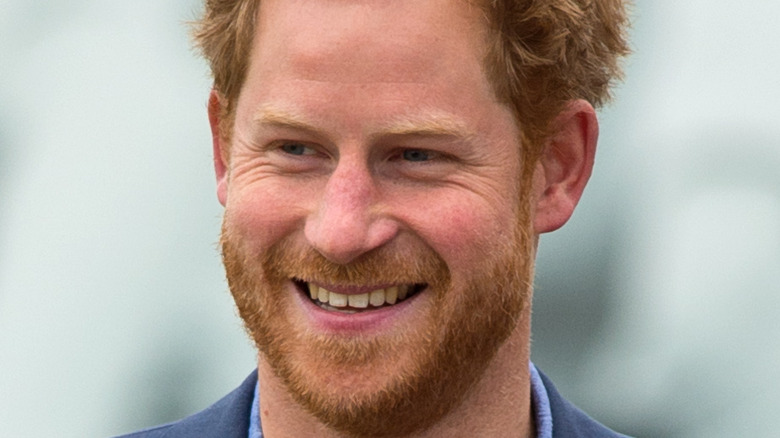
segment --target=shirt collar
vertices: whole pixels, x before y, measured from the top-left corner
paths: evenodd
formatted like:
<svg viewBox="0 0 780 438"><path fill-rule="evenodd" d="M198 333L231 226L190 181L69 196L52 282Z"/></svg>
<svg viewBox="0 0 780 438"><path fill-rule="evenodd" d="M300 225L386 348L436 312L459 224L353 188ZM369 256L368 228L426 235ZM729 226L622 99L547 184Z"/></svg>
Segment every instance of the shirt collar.
<svg viewBox="0 0 780 438"><path fill-rule="evenodd" d="M532 405L537 434L535 438L552 438L552 416L550 404L546 389L537 369L533 363L529 362ZM259 382L255 387L254 397L252 404L249 429L248 434L248 438L263 438L259 414Z"/></svg>

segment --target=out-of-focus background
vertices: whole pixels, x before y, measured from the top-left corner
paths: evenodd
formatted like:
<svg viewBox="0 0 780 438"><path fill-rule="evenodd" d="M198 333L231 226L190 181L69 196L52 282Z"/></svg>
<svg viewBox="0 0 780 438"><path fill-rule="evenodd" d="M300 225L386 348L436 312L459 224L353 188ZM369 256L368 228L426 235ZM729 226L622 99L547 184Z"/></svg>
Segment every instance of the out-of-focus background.
<svg viewBox="0 0 780 438"><path fill-rule="evenodd" d="M202 409L234 387L254 366L254 350L246 339L226 288L216 246L221 210L215 198L205 104L210 82L205 64L191 51L184 22L197 16L199 1L0 0L0 437L105 437L173 419ZM602 113L602 136L594 177L576 214L565 228L542 239L535 297L533 359L571 400L614 429L644 437L777 437L780 421L780 251L780 67L780 2L664 1L635 0L633 38L635 53L627 63L627 80L617 91L617 101Z"/></svg>

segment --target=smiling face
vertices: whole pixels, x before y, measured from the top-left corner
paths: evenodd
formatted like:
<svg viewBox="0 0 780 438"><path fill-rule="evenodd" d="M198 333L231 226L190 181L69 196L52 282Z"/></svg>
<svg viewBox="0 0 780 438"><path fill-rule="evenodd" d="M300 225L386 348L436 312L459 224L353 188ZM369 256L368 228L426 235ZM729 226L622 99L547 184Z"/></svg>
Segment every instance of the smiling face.
<svg viewBox="0 0 780 438"><path fill-rule="evenodd" d="M268 364L298 402L328 426L356 436L401 436L431 425L456 406L479 378L503 342L511 335L528 303L532 260L530 193L531 167L521 161L517 126L510 110L497 102L482 69L484 37L479 13L464 2L433 1L331 2L263 0L248 74L238 102L227 171L219 183L219 196L225 207L222 244L228 279L242 317L261 351L261 363Z"/></svg>

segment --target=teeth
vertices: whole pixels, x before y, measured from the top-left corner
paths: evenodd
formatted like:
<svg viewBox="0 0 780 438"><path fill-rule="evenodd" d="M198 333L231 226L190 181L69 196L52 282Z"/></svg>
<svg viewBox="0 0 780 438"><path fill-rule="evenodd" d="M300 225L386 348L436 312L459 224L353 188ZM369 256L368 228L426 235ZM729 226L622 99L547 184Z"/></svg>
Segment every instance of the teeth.
<svg viewBox="0 0 780 438"><path fill-rule="evenodd" d="M405 285L403 285L398 287L398 301L403 300L407 297L409 290L409 286Z"/></svg>
<svg viewBox="0 0 780 438"><path fill-rule="evenodd" d="M318 289L319 289L316 285L310 284L309 285L309 291L310 297L313 301L314 300L318 299ZM327 302L327 299L326 301L323 302Z"/></svg>
<svg viewBox="0 0 780 438"><path fill-rule="evenodd" d="M343 308L348 306L352 308L363 309L370 307L380 307L386 304L393 305L402 300L406 299L411 289L410 285L393 286L386 289L379 289L363 294L349 295L337 293L328 290L311 283L308 283L309 293L312 300L316 300L323 304L327 304L333 308Z"/></svg>
<svg viewBox="0 0 780 438"><path fill-rule="evenodd" d="M386 297L385 298L386 302L391 305L396 303L398 298L398 287L394 286L390 287L385 290Z"/></svg>
<svg viewBox="0 0 780 438"><path fill-rule="evenodd" d="M329 304L334 307L346 307L348 303L348 296L346 295L333 292L329 292Z"/></svg>
<svg viewBox="0 0 780 438"><path fill-rule="evenodd" d="M378 289L370 293L369 302L372 305L370 306L379 307L385 304L385 289Z"/></svg>
<svg viewBox="0 0 780 438"><path fill-rule="evenodd" d="M367 308L369 303L369 295L367 292L366 294L350 295L348 298L349 306L355 308Z"/></svg>
<svg viewBox="0 0 780 438"><path fill-rule="evenodd" d="M318 288L319 292L318 293L318 300L324 303L329 303L329 291L323 288ZM312 287L317 288L317 285Z"/></svg>

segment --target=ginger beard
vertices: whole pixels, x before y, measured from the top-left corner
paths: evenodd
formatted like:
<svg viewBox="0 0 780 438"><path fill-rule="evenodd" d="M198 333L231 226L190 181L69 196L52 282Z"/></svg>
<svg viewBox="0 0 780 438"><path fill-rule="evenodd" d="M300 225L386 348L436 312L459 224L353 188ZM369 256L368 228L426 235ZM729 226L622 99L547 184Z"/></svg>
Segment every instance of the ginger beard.
<svg viewBox="0 0 780 438"><path fill-rule="evenodd" d="M365 254L348 265L333 264L310 247L287 239L280 240L263 253L253 252L231 228L228 213L224 219L221 241L228 282L240 314L263 359L268 363L296 401L322 422L348 436L359 437L400 437L426 429L440 420L462 402L469 390L481 377L498 350L515 328L524 308L530 304L534 250L530 214L530 175L525 171L520 184L516 226L512 238L491 243L480 264L472 267L461 287L452 288L452 275L443 259L430 247L421 242L403 250L382 247ZM332 284L365 285L390 284L424 284L428 287L420 293L431 294L432 298L423 323L391 334L351 337L327 336L293 324L289 318L290 308L296 304L287 286L292 279Z"/></svg>

